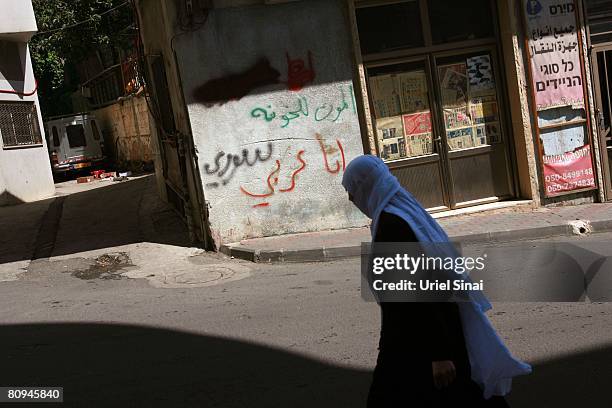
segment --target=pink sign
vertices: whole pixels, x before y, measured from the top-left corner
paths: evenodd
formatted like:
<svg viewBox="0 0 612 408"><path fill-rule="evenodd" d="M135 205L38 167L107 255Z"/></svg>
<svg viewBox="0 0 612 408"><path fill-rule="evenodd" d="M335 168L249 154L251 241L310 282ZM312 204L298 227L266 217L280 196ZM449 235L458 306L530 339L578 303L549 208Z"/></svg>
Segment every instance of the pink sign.
<svg viewBox="0 0 612 408"><path fill-rule="evenodd" d="M561 155L547 156L543 157L544 172L546 196L554 196L566 192L586 188L595 187L595 182L591 159L590 145L586 145L571 152L565 153Z"/></svg>
<svg viewBox="0 0 612 408"><path fill-rule="evenodd" d="M418 134L427 133L431 132L432 128L431 119L431 112L423 112L419 113L403 115L402 118L404 130L404 135L411 135Z"/></svg>
<svg viewBox="0 0 612 408"><path fill-rule="evenodd" d="M537 110L543 110L556 107L565 106L579 107L584 105L583 79L580 58L581 52L577 31L576 8L573 0L524 0L531 67Z"/></svg>

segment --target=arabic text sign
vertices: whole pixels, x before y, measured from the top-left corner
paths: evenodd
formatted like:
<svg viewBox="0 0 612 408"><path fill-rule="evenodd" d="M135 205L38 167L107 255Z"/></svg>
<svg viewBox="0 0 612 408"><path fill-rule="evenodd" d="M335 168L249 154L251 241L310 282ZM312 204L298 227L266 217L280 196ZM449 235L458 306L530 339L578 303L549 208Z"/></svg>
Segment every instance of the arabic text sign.
<svg viewBox="0 0 612 408"><path fill-rule="evenodd" d="M528 39L531 62L531 68L537 108L541 110L562 106L584 106L583 82L580 59L580 49L576 24L576 8L573 0L524 0Z"/></svg>
<svg viewBox="0 0 612 408"><path fill-rule="evenodd" d="M585 188L595 187L594 173L592 167L590 147L588 144L574 151L554 156L544 156L543 160L546 195L551 196L574 190Z"/></svg>

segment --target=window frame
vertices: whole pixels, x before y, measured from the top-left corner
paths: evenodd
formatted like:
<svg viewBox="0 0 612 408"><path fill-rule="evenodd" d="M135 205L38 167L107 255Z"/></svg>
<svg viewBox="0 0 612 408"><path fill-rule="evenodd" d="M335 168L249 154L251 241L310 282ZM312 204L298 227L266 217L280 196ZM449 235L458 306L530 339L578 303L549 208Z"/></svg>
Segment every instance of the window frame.
<svg viewBox="0 0 612 408"><path fill-rule="evenodd" d="M0 121L5 120L2 116L3 108L9 105L15 105L30 106L31 108L30 113L33 117L30 123L34 131L30 136L31 143L13 144L7 144L6 141L5 136L0 128L0 140L4 150L42 147L44 144L43 133L39 121L39 114L37 104L33 101L0 101ZM11 122L14 127L14 121Z"/></svg>

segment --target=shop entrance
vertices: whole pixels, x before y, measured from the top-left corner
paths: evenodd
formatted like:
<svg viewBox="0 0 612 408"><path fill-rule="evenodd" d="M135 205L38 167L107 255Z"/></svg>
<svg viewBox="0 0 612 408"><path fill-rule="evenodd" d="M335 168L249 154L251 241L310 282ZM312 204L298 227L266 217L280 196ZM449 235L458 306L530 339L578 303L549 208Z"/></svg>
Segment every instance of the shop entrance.
<svg viewBox="0 0 612 408"><path fill-rule="evenodd" d="M430 211L440 211L496 201L514 196L509 157L508 135L505 129L503 86L497 51L494 3L487 0L474 0L472 6L451 1L412 1L357 3L356 16L367 87L364 97L369 108L371 123L370 129L376 141L376 151L404 186ZM465 26L449 25L449 20L466 22Z"/></svg>
<svg viewBox="0 0 612 408"><path fill-rule="evenodd" d="M612 200L612 5L609 1L595 0L587 0L586 3L590 44L592 48L591 55L591 64L594 86L596 117L596 123L599 137L601 162L605 191L605 196L608 201Z"/></svg>
<svg viewBox="0 0 612 408"><path fill-rule="evenodd" d="M593 50L592 57L593 61L592 66L595 83L596 117L600 145L601 161L604 179L606 200L612 200L612 182L611 178L612 172L612 108L611 104L612 100L612 44L605 47L600 47Z"/></svg>

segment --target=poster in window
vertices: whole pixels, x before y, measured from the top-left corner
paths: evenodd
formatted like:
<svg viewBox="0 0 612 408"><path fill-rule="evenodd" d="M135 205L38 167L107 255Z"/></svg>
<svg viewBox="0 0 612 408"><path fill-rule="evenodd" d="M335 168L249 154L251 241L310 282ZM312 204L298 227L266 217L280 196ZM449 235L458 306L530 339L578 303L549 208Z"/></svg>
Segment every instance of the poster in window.
<svg viewBox="0 0 612 408"><path fill-rule="evenodd" d="M448 108L467 105L468 99L468 81L465 63L458 63L439 67L439 76L441 80L441 90L443 106Z"/></svg>
<svg viewBox="0 0 612 408"><path fill-rule="evenodd" d="M397 81L396 75L380 75L369 78L372 101L376 117L381 118L399 115L401 112L399 93L396 85Z"/></svg>
<svg viewBox="0 0 612 408"><path fill-rule="evenodd" d="M376 128L379 144L379 151L383 160L394 160L406 157L407 156L406 143L404 137L404 132L402 118L401 116L395 116L386 118L376 119Z"/></svg>
<svg viewBox="0 0 612 408"><path fill-rule="evenodd" d="M403 138L394 139L386 140L382 142L381 157L384 160L396 160L402 157L400 150L400 146L404 145L403 146L403 152L405 157L406 153L405 148L405 143Z"/></svg>
<svg viewBox="0 0 612 408"><path fill-rule="evenodd" d="M470 126L472 125L472 120L468 112L467 106L460 106L462 107L450 108L445 108L443 114L444 112L445 125L446 129L450 130Z"/></svg>
<svg viewBox="0 0 612 408"><path fill-rule="evenodd" d="M593 168L592 168L590 145L584 145L571 152L567 152L560 155L544 156L543 161L545 186L546 196L554 196L579 189L590 188L596 187Z"/></svg>
<svg viewBox="0 0 612 408"><path fill-rule="evenodd" d="M523 0L527 26L528 46L535 99L538 111L561 106L571 106L575 108L584 106L584 95L581 62L581 53L577 30L576 7L574 1L536 0Z"/></svg>
<svg viewBox="0 0 612 408"><path fill-rule="evenodd" d="M469 81L469 90L470 96L474 97L477 96L490 95L495 93L495 84L491 62L489 55L482 55L478 56L467 58L467 70Z"/></svg>
<svg viewBox="0 0 612 408"><path fill-rule="evenodd" d="M462 129L451 130L447 132L447 138L448 144L451 150L464 149L474 147L473 134L473 127L460 128Z"/></svg>
<svg viewBox="0 0 612 408"><path fill-rule="evenodd" d="M407 113L420 112L429 110L428 92L426 75L424 71L413 71L400 74L397 75L397 79L400 96L400 102L402 113Z"/></svg>
<svg viewBox="0 0 612 408"><path fill-rule="evenodd" d="M404 133L402 121L402 116L395 116L391 117L376 119L376 127L379 140L385 140L394 138L403 137Z"/></svg>
<svg viewBox="0 0 612 408"><path fill-rule="evenodd" d="M417 113L402 115L402 119L404 132L405 135L419 134L424 133L428 133L432 131L431 112L420 112L422 113Z"/></svg>
<svg viewBox="0 0 612 408"><path fill-rule="evenodd" d="M406 136L407 144L407 150L408 156L413 157L425 155L433 154L433 141L431 133L423 133L421 134L414 134Z"/></svg>

